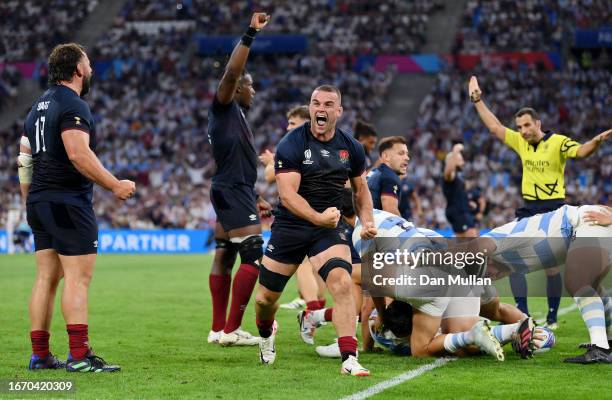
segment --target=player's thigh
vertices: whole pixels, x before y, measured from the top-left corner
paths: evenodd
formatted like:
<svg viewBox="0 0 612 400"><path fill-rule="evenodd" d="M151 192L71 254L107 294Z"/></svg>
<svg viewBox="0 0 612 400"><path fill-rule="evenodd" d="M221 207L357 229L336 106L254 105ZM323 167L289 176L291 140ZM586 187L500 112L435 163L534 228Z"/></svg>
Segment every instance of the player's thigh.
<svg viewBox="0 0 612 400"><path fill-rule="evenodd" d="M87 254L83 255L71 256L59 255L62 268L66 281L74 279L78 279L81 281L89 281L93 275L97 254Z"/></svg>
<svg viewBox="0 0 612 400"><path fill-rule="evenodd" d="M310 262L312 263L314 270L318 272L326 263L332 259L341 259L350 265L350 251L348 245L344 244L335 244L313 256L309 256Z"/></svg>
<svg viewBox="0 0 612 400"><path fill-rule="evenodd" d="M298 270L299 264L291 263L283 263L275 260L265 255L262 260L262 265L268 270L275 273L290 277Z"/></svg>
<svg viewBox="0 0 612 400"><path fill-rule="evenodd" d="M218 221L215 225L214 232L214 238L217 240L228 240L231 238L219 222Z"/></svg>
<svg viewBox="0 0 612 400"><path fill-rule="evenodd" d="M303 262L308 250L309 242L312 235L312 228L298 226L287 223L282 223L277 220L272 224L271 231L271 235L265 250L262 264L267 267L268 263L272 264L272 260L276 264L293 265L297 266L291 272L291 276L299 264Z"/></svg>
<svg viewBox="0 0 612 400"><path fill-rule="evenodd" d="M57 252L53 249L45 249L43 250L39 250L35 252L36 263L37 267L37 279L41 279L55 281L59 280L63 275L61 264Z"/></svg>
<svg viewBox="0 0 612 400"><path fill-rule="evenodd" d="M442 317L442 331L445 333L449 333L460 332L468 330L478 321L480 308L480 297L452 297Z"/></svg>
<svg viewBox="0 0 612 400"><path fill-rule="evenodd" d="M289 279L296 271L299 265L296 263L293 264L280 262L266 256L264 256L262 262L259 275L259 285L257 293L256 300L260 305L271 304L275 303L280 297Z"/></svg>
<svg viewBox="0 0 612 400"><path fill-rule="evenodd" d="M410 340L410 344L413 354L424 356L427 352L427 346L436 336L441 324L441 316L433 316L418 310L414 310L413 314L412 323L413 323L411 336Z"/></svg>

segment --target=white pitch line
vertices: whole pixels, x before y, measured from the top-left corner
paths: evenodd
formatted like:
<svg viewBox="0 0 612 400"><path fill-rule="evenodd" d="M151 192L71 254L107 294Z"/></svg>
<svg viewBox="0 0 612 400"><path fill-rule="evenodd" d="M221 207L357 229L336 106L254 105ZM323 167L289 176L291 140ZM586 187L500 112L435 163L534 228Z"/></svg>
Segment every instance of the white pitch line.
<svg viewBox="0 0 612 400"><path fill-rule="evenodd" d="M346 397L339 400L362 400L373 396L385 390L398 385L415 378L429 371L455 360L457 358L440 358L435 361L385 381L379 383L369 388ZM558 315L565 315L578 308L575 303L568 306L558 309Z"/></svg>
<svg viewBox="0 0 612 400"><path fill-rule="evenodd" d="M419 376L429 371L455 360L457 358L440 358L429 364L424 365L416 369L407 372L385 381L379 383L369 388L346 397L345 397L340 400L360 400L368 398L377 394L385 390L403 383Z"/></svg>
<svg viewBox="0 0 612 400"><path fill-rule="evenodd" d="M557 314L558 316L567 314L577 309L577 305L574 303L568 306L564 307L563 307L559 309ZM539 324L546 322L546 320L544 319L543 319L535 321Z"/></svg>

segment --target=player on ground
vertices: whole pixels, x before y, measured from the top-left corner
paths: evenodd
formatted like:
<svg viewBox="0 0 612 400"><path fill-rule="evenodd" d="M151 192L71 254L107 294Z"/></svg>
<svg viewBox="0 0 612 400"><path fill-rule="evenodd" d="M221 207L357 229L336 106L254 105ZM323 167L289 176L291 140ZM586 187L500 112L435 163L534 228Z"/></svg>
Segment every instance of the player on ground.
<svg viewBox="0 0 612 400"><path fill-rule="evenodd" d="M279 308L290 309L300 309L305 306L311 310L317 310L325 307L324 282L315 276L311 265L306 258L296 272L296 276L299 294L302 297L298 297L286 304L281 304ZM307 105L295 107L289 110L286 115L288 122L286 130L288 132L302 125L310 119L309 111ZM267 150L259 157L265 166L264 176L268 183L274 183L276 180L274 170L274 153Z"/></svg>
<svg viewBox="0 0 612 400"><path fill-rule="evenodd" d="M469 206L469 202L461 172L465 164L462 153L463 145L457 142L453 147L451 152L446 156L444 170L443 193L447 200L446 217L451 224L456 237L477 237L474 218Z"/></svg>
<svg viewBox="0 0 612 400"><path fill-rule="evenodd" d="M385 312L385 296L410 303L413 307L411 332L393 332L401 337L410 334L410 346L413 357L439 356L446 354L466 355L474 353L469 346L475 346L503 362L504 356L500 343L507 343L515 336L523 336L528 340L521 346L528 347L532 338L533 320L528 317L512 325L502 325L494 331L490 328L487 321L479 321L480 297L469 289L457 288L453 286L401 285L377 284L374 300L379 315L383 316ZM374 210L374 219L378 234L375 241L364 242L360 237L361 224L358 220L352 239L364 260L373 252L383 253L395 251L402 248L408 248L414 253L416 248L436 251L440 249L440 240L442 236L433 231L416 227L402 218L381 210ZM397 269L396 277L411 275L417 277L427 268L427 275L443 277L446 273L437 267L425 267L412 269L408 266L400 265ZM443 334L437 335L440 328Z"/></svg>
<svg viewBox="0 0 612 400"><path fill-rule="evenodd" d="M234 49L226 67L209 111L208 134L217 168L212 180L210 197L217 216L215 235L217 246L209 279L213 309L213 324L208 336L208 343L218 343L223 346L240 345L256 345L260 340L240 328L243 315L258 277L263 243L259 214L269 212L271 206L255 193L254 187L257 177L257 153L254 147L254 139L244 113L250 106L255 93L251 75L244 71L250 47L257 33L268 24L269 16L264 13L255 13L252 17L250 26ZM240 254L241 263L232 286L231 279L231 270L236 257L236 253ZM231 285L232 295L229 314L226 322L226 314Z"/></svg>
<svg viewBox="0 0 612 400"><path fill-rule="evenodd" d="M338 341L342 354L342 364L341 373L362 376L369 375L369 371L361 366L357 359L357 340L355 336L355 306L351 288L351 257L346 235L338 227L345 183L350 179L354 194L356 211L366 227L361 231L363 238L375 237L376 232L372 220L372 202L365 178L365 155L362 146L345 132L335 127L337 120L342 114L341 97L339 90L333 86L323 85L313 91L309 107L311 121L292 131L283 138L277 148L275 164L279 195L281 200L272 229L272 234L262 262L256 306L257 325L262 339L260 343L260 357L263 364L272 364L276 356L274 341L276 332L275 315L279 298L288 280L306 255L317 272L324 280L334 300L335 310L333 322L339 337Z"/></svg>
<svg viewBox="0 0 612 400"><path fill-rule="evenodd" d="M25 121L18 160L21 195L27 198L27 219L34 236L37 272L30 303L32 353L28 369L56 369L65 367L68 372L112 372L121 370L119 366L107 364L103 359L95 355L89 345L88 330L88 291L97 254L98 230L92 204L93 182L112 192L119 200L126 200L134 194L135 183L128 180L119 180L104 168L95 154L96 140L94 121L87 103L82 98L89 92L93 70L83 47L74 43L56 45L49 57L49 82L51 87L34 103ZM64 282L62 297L62 312L66 322L70 348L67 363L60 361L49 352L49 333L57 285L63 276Z"/></svg>
<svg viewBox="0 0 612 400"><path fill-rule="evenodd" d="M516 210L516 215L518 219L555 210L565 203L564 171L567 158L584 158L594 153L606 139L612 135L612 130L605 131L583 144L577 142L563 135L542 130L541 121L536 111L530 108L521 108L515 116L518 132L504 126L482 101L482 94L475 76L472 76L469 83L468 93L481 119L490 132L516 152L521 159L523 167L522 185L523 207ZM557 315L562 287L562 282L558 268L551 268L546 270L549 311L547 317L547 324L552 330L557 327ZM510 278L511 285L519 309L528 315L527 296L527 284L524 276L513 274Z"/></svg>

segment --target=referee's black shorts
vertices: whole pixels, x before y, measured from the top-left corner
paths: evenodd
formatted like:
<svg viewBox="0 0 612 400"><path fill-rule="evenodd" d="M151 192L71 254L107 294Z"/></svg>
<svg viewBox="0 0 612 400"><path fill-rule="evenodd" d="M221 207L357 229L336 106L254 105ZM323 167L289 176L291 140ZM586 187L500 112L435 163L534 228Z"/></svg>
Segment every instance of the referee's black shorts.
<svg viewBox="0 0 612 400"><path fill-rule="evenodd" d="M528 217L553 211L565 205L565 201L562 199L554 199L550 200L524 200L524 204L523 207L519 208L515 211L515 215L517 219L520 219Z"/></svg>
<svg viewBox="0 0 612 400"><path fill-rule="evenodd" d="M68 204L51 202L27 203L27 220L33 232L36 251L48 249L54 249L59 255L73 256L97 253L98 243L98 228L94 212L92 207L81 207Z"/></svg>

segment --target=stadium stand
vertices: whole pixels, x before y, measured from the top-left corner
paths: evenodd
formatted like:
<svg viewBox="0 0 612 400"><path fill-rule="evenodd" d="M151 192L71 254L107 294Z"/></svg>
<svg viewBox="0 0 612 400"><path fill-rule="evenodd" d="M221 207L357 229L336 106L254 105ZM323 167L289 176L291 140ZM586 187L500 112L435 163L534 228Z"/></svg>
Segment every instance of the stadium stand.
<svg viewBox="0 0 612 400"><path fill-rule="evenodd" d="M96 212L101 227L160 228L208 228L215 218L209 199L209 180L214 168L206 134L207 114L225 59L218 57L201 57L189 49L195 34L238 34L237 21L248 20L254 2L233 2L231 6L207 0L151 2L132 0L126 2L113 26L89 53L93 61L106 66L104 75L98 70L89 100L97 122L98 152L104 164L119 176L138 181L137 196L120 205L107 193L95 191ZM247 67L255 79L256 98L248 116L254 131L258 150L273 149L285 130L285 113L291 106L306 103L313 87L324 81L340 86L345 114L340 126L350 129L357 118L371 120L374 111L383 105L394 72L354 71L351 56L336 64L321 56L378 53L407 53L419 50L428 16L443 5L441 1L388 2L377 8L369 2L325 2L309 0L281 8L283 1L263 0L256 6L272 10L273 18L267 33L308 33L311 46L307 55L252 56ZM445 201L440 190L441 160L454 138L469 142L466 175L485 191L491 205L486 225L498 225L513 218L512 211L520 199L518 191L519 173L514 167L517 159L512 151L492 140L476 116L464 94L468 75L451 65L439 75L431 93L422 101L416 126L406 133L411 151L410 175L422 198L425 215L421 225L440 228L447 226L444 214ZM487 79L482 66L475 70L488 94L487 99L502 120L511 126L512 114L522 105L529 104L540 111L546 127L583 140L610 126L610 73L606 66L595 63L587 70L571 59L562 70L551 73L521 65L517 69L502 65L486 72L496 77ZM612 155L608 153L582 161L568 163L568 195L575 202L609 202ZM15 146L21 133L22 119L0 135L0 227L6 222L6 207L19 202L15 163ZM464 18L462 53L478 49L504 50L498 42L486 37L490 28L482 27L489 11L505 1L469 1ZM570 15L603 14L601 2L590 2L595 9L571 6L577 2L567 2L567 7L555 11L563 21ZM274 203L275 188L259 181L257 190ZM13 52L37 57L40 49L26 46ZM0 92L4 82L18 79L5 70L0 77ZM517 24L517 29L529 36L532 24ZM534 47L551 37L540 33ZM144 29L133 24L146 21L155 24ZM172 23L196 20L195 24L181 27ZM373 23L389 13L394 15L383 23ZM603 17L592 20L594 25L604 21ZM475 44L465 39L470 31Z"/></svg>

